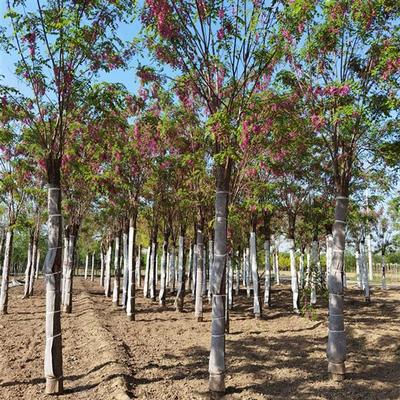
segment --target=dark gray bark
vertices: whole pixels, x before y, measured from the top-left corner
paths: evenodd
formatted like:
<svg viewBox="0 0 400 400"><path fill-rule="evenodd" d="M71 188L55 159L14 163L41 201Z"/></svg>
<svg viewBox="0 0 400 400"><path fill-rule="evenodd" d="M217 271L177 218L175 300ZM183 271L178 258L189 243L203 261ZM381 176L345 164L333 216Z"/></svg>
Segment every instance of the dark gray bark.
<svg viewBox="0 0 400 400"><path fill-rule="evenodd" d="M335 221L333 227L333 254L331 268L329 272L328 282L329 300L329 316L327 353L328 361L328 371L332 378L337 379L343 379L345 374L346 346L346 337L344 325L343 305L344 301L343 297L343 270L345 243L345 232L348 204L348 200L347 196L340 195L336 197L335 212Z"/></svg>
<svg viewBox="0 0 400 400"><path fill-rule="evenodd" d="M209 388L211 392L225 393L225 330L226 274L227 235L228 201L229 197L230 167L218 165L216 169L217 176L216 181L215 213L214 234L214 261L211 276L211 281L210 283L212 299L211 345L209 363Z"/></svg>
<svg viewBox="0 0 400 400"><path fill-rule="evenodd" d="M59 166L55 168L53 179L49 179L50 183L48 186L48 250L45 261L44 268L46 291L46 342L45 347L44 370L46 381L46 387L45 392L48 394L59 394L63 392L63 372L62 349L61 326L61 293L60 291L62 259L62 228L61 205L60 172Z"/></svg>
<svg viewBox="0 0 400 400"><path fill-rule="evenodd" d="M8 287L9 273L11 266L12 259L13 237L13 230L12 226L9 226L6 232L5 246L3 262L2 278L2 282L0 294L0 315L8 314Z"/></svg>

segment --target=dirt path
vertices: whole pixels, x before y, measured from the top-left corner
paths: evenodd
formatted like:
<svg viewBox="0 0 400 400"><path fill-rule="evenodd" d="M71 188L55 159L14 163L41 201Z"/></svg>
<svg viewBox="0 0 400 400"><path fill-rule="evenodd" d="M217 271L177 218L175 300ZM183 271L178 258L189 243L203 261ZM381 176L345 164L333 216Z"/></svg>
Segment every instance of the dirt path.
<svg viewBox="0 0 400 400"><path fill-rule="evenodd" d="M273 290L273 308L265 311L265 319L253 320L251 313L251 299L241 296L235 299L237 305L231 314L230 333L227 337L227 399L352 399L400 399L400 290L374 291L371 305L365 305L358 291L348 290L346 300L346 318L348 337L348 379L342 383L333 383L326 380L326 307L319 308L314 321L292 315L290 311L290 290L286 286ZM200 399L206 397L210 318L209 307L206 299L205 322L197 323L193 317L193 306L188 295L184 313L176 313L172 307L173 301L170 295L165 311L138 292L137 305L138 314L135 322L128 322L123 311L112 306L110 299L106 299L97 284L78 278L75 283L74 312L69 316L63 315L65 382L66 394L63 399L126 399L133 396L140 399ZM37 290L34 298L26 301L20 299L22 290L14 287L10 301L10 315L1 319L0 366L0 400L45 399L42 394L44 383L42 376L44 303L42 289Z"/></svg>

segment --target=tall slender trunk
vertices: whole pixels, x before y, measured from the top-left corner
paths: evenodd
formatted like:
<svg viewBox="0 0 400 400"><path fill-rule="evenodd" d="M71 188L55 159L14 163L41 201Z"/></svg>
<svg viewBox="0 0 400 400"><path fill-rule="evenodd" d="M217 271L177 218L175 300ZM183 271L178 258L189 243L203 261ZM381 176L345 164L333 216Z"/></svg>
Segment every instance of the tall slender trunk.
<svg viewBox="0 0 400 400"><path fill-rule="evenodd" d="M265 237L264 246L264 254L265 274L264 297L264 305L271 307L271 224L272 214L266 210L264 213L264 233Z"/></svg>
<svg viewBox="0 0 400 400"><path fill-rule="evenodd" d="M86 254L85 262L84 279L87 280L88 276L89 259L89 254Z"/></svg>
<svg viewBox="0 0 400 400"><path fill-rule="evenodd" d="M107 252L106 256L105 277L105 296L110 298L111 294L111 267L112 247L113 242L109 239Z"/></svg>
<svg viewBox="0 0 400 400"><path fill-rule="evenodd" d="M94 282L95 265L95 254L93 251L91 261L91 281Z"/></svg>
<svg viewBox="0 0 400 400"><path fill-rule="evenodd" d="M176 283L175 276L175 241L172 245L172 247L170 255L169 269L170 287L170 292L172 295L175 291L175 281Z"/></svg>
<svg viewBox="0 0 400 400"><path fill-rule="evenodd" d="M129 275L129 252L128 248L129 246L128 242L129 230L129 223L127 224L125 220L124 227L122 236L123 258L123 272L122 295L122 307L126 310L127 300L128 285ZM131 262L133 267L133 258Z"/></svg>
<svg viewBox="0 0 400 400"><path fill-rule="evenodd" d="M305 263L304 264L305 258L305 250L304 246L301 246L300 252L299 263L299 285L301 290L304 289L305 277L305 271L304 267Z"/></svg>
<svg viewBox="0 0 400 400"><path fill-rule="evenodd" d="M225 392L225 300L226 296L225 289L226 260L227 250L227 226L230 177L231 168L229 163L227 168L220 165L216 166L217 177L216 182L215 212L214 235L214 261L211 276L212 310L211 339L211 345L209 363L209 388L211 392L221 393Z"/></svg>
<svg viewBox="0 0 400 400"><path fill-rule="evenodd" d="M31 270L33 267L33 256L32 252L33 250L33 242L34 238L33 237L33 233L32 235L31 233L28 247L27 262L25 272L25 278L24 291L23 298L28 298L29 296L29 283L31 274Z"/></svg>
<svg viewBox="0 0 400 400"><path fill-rule="evenodd" d="M6 233L5 246L3 262L2 281L1 289L0 294L0 315L8 314L8 287L9 273L11 266L12 260L13 238L13 229L11 225L7 229Z"/></svg>
<svg viewBox="0 0 400 400"><path fill-rule="evenodd" d="M35 275L35 279L38 279L39 274L40 260L40 254L39 243L38 245L37 256L36 260Z"/></svg>
<svg viewBox="0 0 400 400"><path fill-rule="evenodd" d="M104 274L105 258L104 251L101 245L100 247L100 274L99 281L100 287L104 287Z"/></svg>
<svg viewBox="0 0 400 400"><path fill-rule="evenodd" d="M340 380L344 378L345 372L346 346L346 338L344 326L343 305L343 268L345 244L345 228L347 215L348 201L347 195L344 197L343 192L336 197L335 212L335 221L333 225L333 254L331 267L328 279L329 303L329 316L327 352L328 364L328 371L332 378Z"/></svg>
<svg viewBox="0 0 400 400"><path fill-rule="evenodd" d="M235 275L236 279L235 284L235 295L238 296L239 296L240 292L240 269L241 271L240 264L240 250L238 250L237 252L236 250L235 263L235 269L236 273Z"/></svg>
<svg viewBox="0 0 400 400"><path fill-rule="evenodd" d="M262 311L261 307L259 281L258 270L257 259L256 236L255 230L255 226L253 226L253 230L250 234L250 259L251 269L253 280L253 305L254 315L257 319L261 318Z"/></svg>
<svg viewBox="0 0 400 400"><path fill-rule="evenodd" d="M210 303L211 301L211 295L210 284L211 278L210 280L211 274L211 272L214 260L214 242L211 238L208 243L208 269L209 267L208 274L207 293L208 299Z"/></svg>
<svg viewBox="0 0 400 400"><path fill-rule="evenodd" d="M136 230L137 218L137 211L135 210L133 215L129 219L128 244L128 280L127 295L126 306L127 318L132 321L135 320L135 271L134 267L135 255ZM137 257L140 258L140 253L139 251Z"/></svg>
<svg viewBox="0 0 400 400"><path fill-rule="evenodd" d="M175 302L176 311L183 312L184 299L185 293L185 282L186 280L184 256L184 247L185 229L182 225L180 232L180 235L178 241L178 290Z"/></svg>
<svg viewBox="0 0 400 400"><path fill-rule="evenodd" d="M290 263L291 279L292 301L293 306L293 310L295 313L299 313L299 291L298 284L296 267L295 252L295 241L293 237L289 238L289 247Z"/></svg>
<svg viewBox="0 0 400 400"><path fill-rule="evenodd" d="M275 264L275 280L277 285L280 285L280 279L279 260L279 243L276 238L275 241L275 252L274 256Z"/></svg>
<svg viewBox="0 0 400 400"><path fill-rule="evenodd" d="M367 246L368 266L368 277L370 281L373 281L373 260L372 249L371 238L371 234L368 230L366 237Z"/></svg>
<svg viewBox="0 0 400 400"><path fill-rule="evenodd" d="M370 293L368 277L368 268L367 263L365 259L365 239L363 233L360 242L360 255L359 259L360 265L360 269L362 273L362 285L364 292L365 300L366 302L370 302Z"/></svg>
<svg viewBox="0 0 400 400"><path fill-rule="evenodd" d="M311 246L311 256L310 277L310 304L315 305L317 302L316 284L317 282L317 274L318 252L318 242L316 237L314 237Z"/></svg>
<svg viewBox="0 0 400 400"><path fill-rule="evenodd" d="M33 296L34 288L34 284L36 272L36 263L38 248L38 231L37 233L35 228L32 252L32 263L29 281L29 296Z"/></svg>
<svg viewBox="0 0 400 400"><path fill-rule="evenodd" d="M152 237L152 243L150 267L150 285L149 283L150 291L150 298L155 301L156 299L156 277L157 271L156 267L157 263L157 236L158 226L156 225L153 230Z"/></svg>
<svg viewBox="0 0 400 400"><path fill-rule="evenodd" d="M229 310L233 310L233 262L232 257L228 256L227 263L227 278L228 276L227 283L227 305Z"/></svg>
<svg viewBox="0 0 400 400"><path fill-rule="evenodd" d="M360 289L362 288L362 277L360 269L360 265L359 258L360 254L359 249L360 245L358 239L355 245L355 256L356 270L356 274L357 284Z"/></svg>
<svg viewBox="0 0 400 400"><path fill-rule="evenodd" d="M136 285L137 287L141 287L141 246L139 245L137 250L136 263L135 267L136 273ZM135 231L136 233L136 228Z"/></svg>
<svg viewBox="0 0 400 400"><path fill-rule="evenodd" d="M114 276L113 297L113 303L116 307L117 306L119 305L120 295L120 237L119 232L115 238L115 243L114 247L115 251L114 254Z"/></svg>
<svg viewBox="0 0 400 400"><path fill-rule="evenodd" d="M149 296L149 288L150 274L151 256L151 252L152 244L150 240L150 243L147 249L146 256L146 264L144 282L143 289L143 293L144 297L148 298Z"/></svg>
<svg viewBox="0 0 400 400"><path fill-rule="evenodd" d="M382 245L381 258L381 271L382 275L381 282L381 287L384 291L385 290L387 289L386 280L386 271L385 256L385 252L384 245Z"/></svg>
<svg viewBox="0 0 400 400"><path fill-rule="evenodd" d="M66 313L72 313L72 296L73 278L73 274L75 255L75 248L77 240L78 228L75 227L70 229L69 237L67 238L68 242L67 251L65 255L66 260L65 267L64 291L63 300L63 311Z"/></svg>
<svg viewBox="0 0 400 400"><path fill-rule="evenodd" d="M251 268L250 249L248 248L246 248L245 263L246 283L246 287L247 297L250 297L251 295L251 279L250 281L251 273Z"/></svg>
<svg viewBox="0 0 400 400"><path fill-rule="evenodd" d="M52 175L52 179L49 179L48 192L48 250L45 261L44 270L46 290L46 339L44 363L44 373L46 380L46 394L59 394L63 392L63 372L62 349L61 326L61 293L60 291L62 259L62 228L61 205L60 172L60 165L53 166L54 170L50 171L51 167L49 166L49 176Z"/></svg>
<svg viewBox="0 0 400 400"><path fill-rule="evenodd" d="M203 233L204 225L204 219L201 211L199 211L199 215L197 224L196 241L195 251L196 265L196 277L195 300L195 316L198 322L203 321L203 307L202 284L203 274L202 274L204 259L203 260L204 251L203 253L204 241Z"/></svg>
<svg viewBox="0 0 400 400"><path fill-rule="evenodd" d="M168 250L168 244L170 233L169 229L165 227L164 232L164 237L162 251L161 266L160 287L159 298L159 302L161 306L165 307L166 303L166 298L167 272Z"/></svg>
<svg viewBox="0 0 400 400"><path fill-rule="evenodd" d="M331 233L328 233L326 237L326 265L327 272L326 274L328 278L330 270L331 269L333 253L333 237Z"/></svg>

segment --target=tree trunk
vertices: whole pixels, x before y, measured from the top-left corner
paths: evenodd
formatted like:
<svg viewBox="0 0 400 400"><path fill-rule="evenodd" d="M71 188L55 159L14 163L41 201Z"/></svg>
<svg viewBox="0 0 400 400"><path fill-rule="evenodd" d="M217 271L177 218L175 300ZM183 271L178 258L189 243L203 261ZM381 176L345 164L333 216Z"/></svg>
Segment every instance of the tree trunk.
<svg viewBox="0 0 400 400"><path fill-rule="evenodd" d="M127 303L128 282L129 280L129 268L130 262L132 263L132 269L133 267L133 257L132 261L129 261L129 252L128 248L129 246L128 242L129 230L129 226L125 222L124 226L122 239L123 253L123 273L122 296L122 305L123 309L126 309Z"/></svg>
<svg viewBox="0 0 400 400"><path fill-rule="evenodd" d="M153 237L151 253L150 262L150 277L149 284L150 294L150 298L155 301L156 299L156 284L155 277L157 270L156 272L156 267L157 249L156 234L155 237Z"/></svg>
<svg viewBox="0 0 400 400"><path fill-rule="evenodd" d="M333 251L333 238L332 234L328 234L326 237L326 260L327 278L329 275L332 263Z"/></svg>
<svg viewBox="0 0 400 400"><path fill-rule="evenodd" d="M77 240L76 236L78 232L78 228L71 228L68 238L68 244L67 251L65 255L66 262L65 263L65 274L64 285L63 308L64 313L72 313L72 297L73 275L74 263L75 247Z"/></svg>
<svg viewBox="0 0 400 400"><path fill-rule="evenodd" d="M251 268L250 249L248 248L246 248L245 264L246 282L246 287L247 297L250 297L251 295L251 283L250 279L251 273Z"/></svg>
<svg viewBox="0 0 400 400"><path fill-rule="evenodd" d="M164 233L164 238L162 250L161 266L160 287L159 298L159 302L162 307L165 307L166 303L166 298L167 272L168 250L168 244L170 233L169 229L165 228Z"/></svg>
<svg viewBox="0 0 400 400"><path fill-rule="evenodd" d="M141 246L139 245L138 247L136 259L136 267L135 265L136 273L136 283L137 287L141 287ZM135 230L136 232L136 229Z"/></svg>
<svg viewBox="0 0 400 400"><path fill-rule="evenodd" d="M291 282L292 298L293 310L295 313L299 313L299 293L297 275L296 267L295 252L295 241L293 237L292 236L289 240L289 248L290 260Z"/></svg>
<svg viewBox="0 0 400 400"><path fill-rule="evenodd" d="M146 260L146 265L143 290L144 297L148 298L149 296L149 292L150 274L151 256L151 252L152 244L150 241L150 244L148 248L147 247Z"/></svg>
<svg viewBox="0 0 400 400"><path fill-rule="evenodd" d="M23 298L28 298L29 296L29 284L31 273L31 271L33 267L33 242L34 238L33 237L33 233L32 235L31 233L28 247L27 262L27 263L25 271L25 278L24 291Z"/></svg>
<svg viewBox="0 0 400 400"><path fill-rule="evenodd" d="M115 248L114 257L114 276L113 297L113 303L115 306L119 306L120 294L120 235L118 234L115 239L115 245L114 250Z"/></svg>
<svg viewBox="0 0 400 400"><path fill-rule="evenodd" d="M387 289L386 280L386 271L385 258L385 254L384 247L382 247L381 258L381 269L382 277L381 286L383 290L385 290Z"/></svg>
<svg viewBox="0 0 400 400"><path fill-rule="evenodd" d="M275 240L275 252L274 256L275 262L275 280L277 285L280 285L280 280L279 261L279 244L277 240Z"/></svg>
<svg viewBox="0 0 400 400"><path fill-rule="evenodd" d="M91 266L91 281L94 282L95 265L95 253L92 253Z"/></svg>
<svg viewBox="0 0 400 400"><path fill-rule="evenodd" d="M170 255L169 270L170 289L170 293L173 294L175 293L175 248L175 243L173 243Z"/></svg>
<svg viewBox="0 0 400 400"><path fill-rule="evenodd" d="M236 273L236 279L235 292L236 296L239 296L240 292L240 251L238 251L237 250L235 259Z"/></svg>
<svg viewBox="0 0 400 400"><path fill-rule="evenodd" d="M362 285L364 292L365 300L367 303L370 302L370 293L368 277L368 267L365 258L365 241L364 236L363 234L360 243L360 255L359 259L360 265L360 270L362 274Z"/></svg>
<svg viewBox="0 0 400 400"><path fill-rule="evenodd" d="M264 300L264 305L268 306L269 308L271 305L271 265L270 260L271 256L270 245L270 239L266 239L264 243L265 263L265 279Z"/></svg>
<svg viewBox="0 0 400 400"><path fill-rule="evenodd" d="M99 281L100 287L104 287L104 266L105 262L104 258L105 258L104 252L102 246L100 248L100 274Z"/></svg>
<svg viewBox="0 0 400 400"><path fill-rule="evenodd" d="M329 316L327 352L328 362L328 372L333 379L342 380L345 374L346 344L346 338L344 326L343 307L343 268L345 244L345 228L347 215L348 201L347 196L340 195L336 197L335 212L335 221L333 227L333 254L331 267L328 279L329 303Z"/></svg>
<svg viewBox="0 0 400 400"><path fill-rule="evenodd" d="M373 260L372 249L371 238L371 234L369 231L366 236L368 256L368 276L370 281L372 282L373 280Z"/></svg>
<svg viewBox="0 0 400 400"><path fill-rule="evenodd" d="M8 314L8 287L9 273L11 266L12 260L13 238L13 227L9 226L6 233L5 246L3 262L2 281L0 296L0 315Z"/></svg>
<svg viewBox="0 0 400 400"><path fill-rule="evenodd" d="M356 270L356 274L357 284L360 289L362 288L362 277L360 269L359 255L360 257L359 248L359 243L357 240L356 244L355 255Z"/></svg>
<svg viewBox="0 0 400 400"><path fill-rule="evenodd" d="M311 257L310 278L310 304L314 306L317 302L316 284L317 280L317 274L318 252L318 241L314 238L311 245Z"/></svg>
<svg viewBox="0 0 400 400"><path fill-rule="evenodd" d="M88 277L88 272L89 258L89 254L86 254L85 263L84 278L86 281Z"/></svg>
<svg viewBox="0 0 400 400"><path fill-rule="evenodd" d="M304 247L302 245L301 250L301 251L299 259L299 285L301 290L304 289L305 277L304 267L305 251Z"/></svg>
<svg viewBox="0 0 400 400"><path fill-rule="evenodd" d="M227 301L228 309L231 310L233 309L233 262L232 258L228 256L227 263L227 269L228 273L227 274L228 278L227 281L228 285L227 296Z"/></svg>
<svg viewBox="0 0 400 400"><path fill-rule="evenodd" d="M32 263L29 281L29 296L33 296L34 289L34 285L36 270L36 263L38 248L38 232L35 231L33 242L32 256L32 260L31 263Z"/></svg>
<svg viewBox="0 0 400 400"><path fill-rule="evenodd" d="M185 281L186 279L185 274L184 251L184 240L185 230L182 226L178 242L178 290L177 295L175 301L175 307L178 312L183 312L184 299L185 293Z"/></svg>
<svg viewBox="0 0 400 400"><path fill-rule="evenodd" d="M204 220L201 214L198 221L196 236L195 256L196 262L195 261L196 269L196 277L195 300L195 316L198 322L203 321L203 305L202 286L202 282L203 274L202 273L204 260L203 259L204 252L203 251L204 244L203 239Z"/></svg>
<svg viewBox="0 0 400 400"><path fill-rule="evenodd" d="M46 381L46 394L59 394L63 392L63 372L62 349L61 326L61 300L60 285L61 281L62 243L61 191L60 186L60 173L56 166L53 178L48 186L48 250L45 261L44 268L46 291L46 342L45 347L44 370Z"/></svg>
<svg viewBox="0 0 400 400"><path fill-rule="evenodd" d="M37 254L36 265L35 274L35 278L38 279L39 274L40 258L40 253L39 244L38 246Z"/></svg>
<svg viewBox="0 0 400 400"><path fill-rule="evenodd" d="M106 261L105 272L105 296L110 298L111 294L111 266L112 246L112 241L110 240L108 244L108 248L105 263Z"/></svg>
<svg viewBox="0 0 400 400"><path fill-rule="evenodd" d="M261 307L259 281L258 270L257 259L256 236L255 230L253 226L253 230L250 234L250 258L251 270L253 279L253 293L254 315L257 319L261 318L262 311Z"/></svg>
<svg viewBox="0 0 400 400"><path fill-rule="evenodd" d="M211 392L225 393L225 304L226 292L225 285L227 245L227 234L228 200L231 168L229 166L226 168L218 164L216 167L217 172L215 206L214 239L214 261L211 276L212 310L211 339L211 345L209 363L209 388Z"/></svg>
<svg viewBox="0 0 400 400"><path fill-rule="evenodd" d="M128 252L127 256L128 262L128 280L127 293L126 306L127 318L131 321L135 320L135 271L134 267L135 255L136 230L137 216L137 212L135 211L133 216L129 218L128 244ZM136 256L140 258L140 253Z"/></svg>

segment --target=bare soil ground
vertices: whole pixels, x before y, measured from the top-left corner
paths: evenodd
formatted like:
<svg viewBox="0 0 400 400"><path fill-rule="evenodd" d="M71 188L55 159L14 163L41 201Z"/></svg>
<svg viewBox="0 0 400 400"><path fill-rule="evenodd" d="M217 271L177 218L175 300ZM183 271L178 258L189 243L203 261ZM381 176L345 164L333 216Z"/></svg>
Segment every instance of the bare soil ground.
<svg viewBox="0 0 400 400"><path fill-rule="evenodd" d="M243 294L235 298L226 345L227 361L227 399L349 399L354 400L377 399L381 400L400 399L400 289L384 291L373 289L371 305L366 305L358 289L349 289L346 293L346 318L348 341L347 379L341 383L327 381L325 348L327 337L327 306L321 301L313 321L290 313L291 294L288 286L283 285L272 288L273 308L264 309L264 319L254 320L251 313L251 300ZM171 295L166 309L161 309L158 304L142 297L141 290L137 292L137 320L129 323L122 310L114 307L110 299L105 298L97 283L75 278L73 315L62 315L64 357L65 393L62 399L116 400L133 398L144 399L206 399L210 319L210 307L205 299L205 322L195 322L191 295L186 296L185 313L179 313L174 310ZM22 300L22 287L10 288L9 314L0 318L0 400L45 400L43 371L44 337L44 286L40 279L32 299Z"/></svg>

